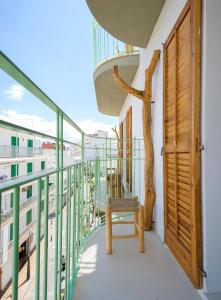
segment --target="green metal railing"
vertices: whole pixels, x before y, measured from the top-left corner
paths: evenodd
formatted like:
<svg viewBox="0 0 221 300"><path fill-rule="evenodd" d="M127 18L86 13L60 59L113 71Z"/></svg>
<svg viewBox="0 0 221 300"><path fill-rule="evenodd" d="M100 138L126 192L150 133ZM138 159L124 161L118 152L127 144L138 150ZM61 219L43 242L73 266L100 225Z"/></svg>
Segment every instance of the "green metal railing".
<svg viewBox="0 0 221 300"><path fill-rule="evenodd" d="M54 299L72 299L79 266L79 259L81 251L85 243L92 233L105 223L104 210L106 197L138 196L142 194L140 181L142 169L143 141L138 139L131 141L130 157L127 153L126 141L108 138L96 138L86 134L42 91L1 52L0 57L0 65L1 69L54 111L56 116L56 136L50 135L0 120L0 128L12 129L18 133L27 133L32 136L56 142L56 166L52 169L45 170L22 177L18 177L0 184L0 221L0 250L5 250L3 232L7 226L1 221L4 215L3 200L9 193L13 195L13 206L10 213L10 217L12 221L11 248L12 263L5 268L5 255L0 255L0 286L3 298L10 294L13 300L30 299L52 299L51 293ZM27 213L27 205L22 205L21 198L24 188L31 184L36 185L36 200L32 210L35 218L28 226L28 234L25 240L21 234L23 227L22 216ZM69 124L82 136L78 144L68 140L64 140L64 121ZM69 164L64 164L65 156L64 143L75 146L76 160ZM24 244L27 249L25 266L27 266L27 277L21 265L20 253ZM11 274L11 281L3 290L2 285L3 276L6 271ZM52 180L55 187L52 194L49 187ZM130 161L128 170L126 161ZM42 181L44 181L44 187L42 190ZM119 150L119 143L123 144ZM124 175L130 173L129 177ZM54 205L50 205L53 201Z"/></svg>
<svg viewBox="0 0 221 300"><path fill-rule="evenodd" d="M33 148L17 146L1 145L0 146L0 157L5 158L22 157L32 157L36 155L42 155L43 153L43 149L39 148Z"/></svg>
<svg viewBox="0 0 221 300"><path fill-rule="evenodd" d="M134 47L135 46L128 45L120 41L112 36L106 31L94 20L93 21L93 33L94 55L94 63L95 67L108 59L110 59L117 56L124 55L136 54L140 52L139 51L138 48Z"/></svg>

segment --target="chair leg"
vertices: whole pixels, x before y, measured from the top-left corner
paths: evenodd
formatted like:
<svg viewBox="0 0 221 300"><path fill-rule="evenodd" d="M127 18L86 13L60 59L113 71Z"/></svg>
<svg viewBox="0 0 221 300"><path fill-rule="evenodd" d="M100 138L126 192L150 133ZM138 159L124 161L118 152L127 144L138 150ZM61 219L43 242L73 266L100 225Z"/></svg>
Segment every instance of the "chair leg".
<svg viewBox="0 0 221 300"><path fill-rule="evenodd" d="M111 210L108 206L106 209L105 216L106 214L106 250L107 254L112 254L112 223Z"/></svg>
<svg viewBox="0 0 221 300"><path fill-rule="evenodd" d="M138 231L136 223L137 225L138 223L138 212L134 212L134 234L137 235L138 235Z"/></svg>
<svg viewBox="0 0 221 300"><path fill-rule="evenodd" d="M143 206L140 206L138 216L138 220L139 218L138 222L139 226L138 225L139 229L138 231L139 233L139 249L140 253L144 253L145 252L144 237L144 215Z"/></svg>

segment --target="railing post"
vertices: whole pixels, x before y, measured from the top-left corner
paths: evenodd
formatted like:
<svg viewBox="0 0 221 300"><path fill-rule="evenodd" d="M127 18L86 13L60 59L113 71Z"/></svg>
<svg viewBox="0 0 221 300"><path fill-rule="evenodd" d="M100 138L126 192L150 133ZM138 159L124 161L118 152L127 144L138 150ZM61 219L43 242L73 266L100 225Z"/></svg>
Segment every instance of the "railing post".
<svg viewBox="0 0 221 300"><path fill-rule="evenodd" d="M54 300L57 300L57 291L58 269L58 234L59 220L58 216L59 210L59 189L60 191L59 182L60 182L59 177L59 173L57 170L56 177L56 196L55 215L55 259L54 266L55 264L54 283ZM57 111L56 122L56 169L58 170L60 166L59 154L60 140L60 115L59 111Z"/></svg>
<svg viewBox="0 0 221 300"><path fill-rule="evenodd" d="M61 277L62 257L62 239L63 219L63 170L61 170L60 173L60 189L59 194L60 198L59 209L59 232L58 237L59 235L59 247L58 266L58 278L59 282L58 283L58 299L60 300L61 298ZM60 135L59 133L60 141L60 168L63 168L63 116L60 112Z"/></svg>
<svg viewBox="0 0 221 300"><path fill-rule="evenodd" d="M45 183L46 187L45 188L45 193L44 212L44 255L43 272L43 300L47 300L47 285L48 267L48 209L49 191L49 176L46 176Z"/></svg>
<svg viewBox="0 0 221 300"><path fill-rule="evenodd" d="M37 202L37 214L36 233L36 264L35 283L35 300L39 300L40 292L39 294L40 282L40 248L41 230L41 179L38 179L37 184L38 195Z"/></svg>
<svg viewBox="0 0 221 300"><path fill-rule="evenodd" d="M13 245L12 252L13 250L12 265L12 300L17 300L18 298L18 275L19 267L18 269L19 259L18 255L19 251L19 213L20 195L20 191L19 186L16 186L14 196L13 218Z"/></svg>
<svg viewBox="0 0 221 300"><path fill-rule="evenodd" d="M66 262L65 281L65 299L68 300L69 298L69 284L70 268L69 270L70 264L69 260L70 258L69 244L70 242L70 198L71 194L70 175L70 168L68 168L67 173L67 189L66 194L67 192L66 203Z"/></svg>
<svg viewBox="0 0 221 300"><path fill-rule="evenodd" d="M73 171L73 204L72 208L73 220L72 243L72 282L74 283L75 276L76 260L76 225L76 190L76 166L74 166Z"/></svg>
<svg viewBox="0 0 221 300"><path fill-rule="evenodd" d="M107 178L107 174L108 176L107 171L107 136L105 139L106 143L105 144L105 179L106 193L107 196L108 192L108 188L107 183L108 185Z"/></svg>
<svg viewBox="0 0 221 300"><path fill-rule="evenodd" d="M83 238L84 240L83 227L83 221L84 207L85 203L84 198L84 186L85 182L84 177L85 177L84 174L84 165L85 153L85 149L84 145L85 139L84 133L82 133L82 144L81 142L82 150L82 160L81 177L81 202L80 200L81 206L81 230Z"/></svg>

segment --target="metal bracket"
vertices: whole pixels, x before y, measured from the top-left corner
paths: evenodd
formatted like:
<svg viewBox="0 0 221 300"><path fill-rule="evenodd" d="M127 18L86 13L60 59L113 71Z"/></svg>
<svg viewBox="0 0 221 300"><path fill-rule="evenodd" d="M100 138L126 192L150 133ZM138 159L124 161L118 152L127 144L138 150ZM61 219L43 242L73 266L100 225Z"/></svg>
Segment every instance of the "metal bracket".
<svg viewBox="0 0 221 300"><path fill-rule="evenodd" d="M199 148L200 153L201 151L205 150L205 149L204 145L200 145Z"/></svg>
<svg viewBox="0 0 221 300"><path fill-rule="evenodd" d="M161 147L161 156L164 156L165 152L165 147Z"/></svg>
<svg viewBox="0 0 221 300"><path fill-rule="evenodd" d="M207 278L207 272L201 268L200 270L202 277Z"/></svg>

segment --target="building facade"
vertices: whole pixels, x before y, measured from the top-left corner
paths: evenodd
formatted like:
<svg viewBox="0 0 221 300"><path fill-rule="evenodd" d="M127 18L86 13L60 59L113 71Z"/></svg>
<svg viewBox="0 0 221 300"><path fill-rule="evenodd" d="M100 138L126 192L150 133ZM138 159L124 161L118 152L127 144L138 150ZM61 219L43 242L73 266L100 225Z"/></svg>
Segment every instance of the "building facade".
<svg viewBox="0 0 221 300"><path fill-rule="evenodd" d="M113 61L112 57L96 67L94 75L95 88L98 100L98 109L101 102L107 101L99 90L99 80L105 80L108 67L111 75L114 65L118 65L120 77L128 84L140 91L145 90L145 71L149 66L154 50L160 50L160 58L154 73L152 83L152 133L154 153L154 181L156 196L154 208L154 229L159 236L161 240L165 242L192 282L201 295L210 299L221 299L221 280L219 274L221 263L219 256L221 249L221 243L215 232L221 228L219 213L220 209L220 186L219 182L221 161L219 156L221 143L220 138L216 133L221 125L219 114L219 79L220 61L219 56L221 45L218 39L221 27L219 15L221 8L221 2L217 0L213 1L184 0L168 1L141 1L139 5L130 0L124 18L119 17L123 0L114 6L110 2L105 9L98 2L88 1L88 5L92 13L100 25L110 33L126 43L140 47L139 61L136 72L132 79L128 79L125 69L130 67L129 63L118 57ZM126 93L124 99L121 103L120 108L116 105L111 109L103 109L103 114L119 115L119 130L123 138L128 137L127 132L129 127L132 139L143 138L143 118L142 113L143 103L133 95ZM132 110L131 125L127 126L127 115ZM144 203L144 180L140 196L140 201ZM110 9L115 15L114 22L107 13ZM120 94L115 93L116 98L120 100ZM139 27L133 25L140 20ZM112 94L106 87L106 93ZM96 78L98 71L100 78ZM129 32L129 27L134 29Z"/></svg>

